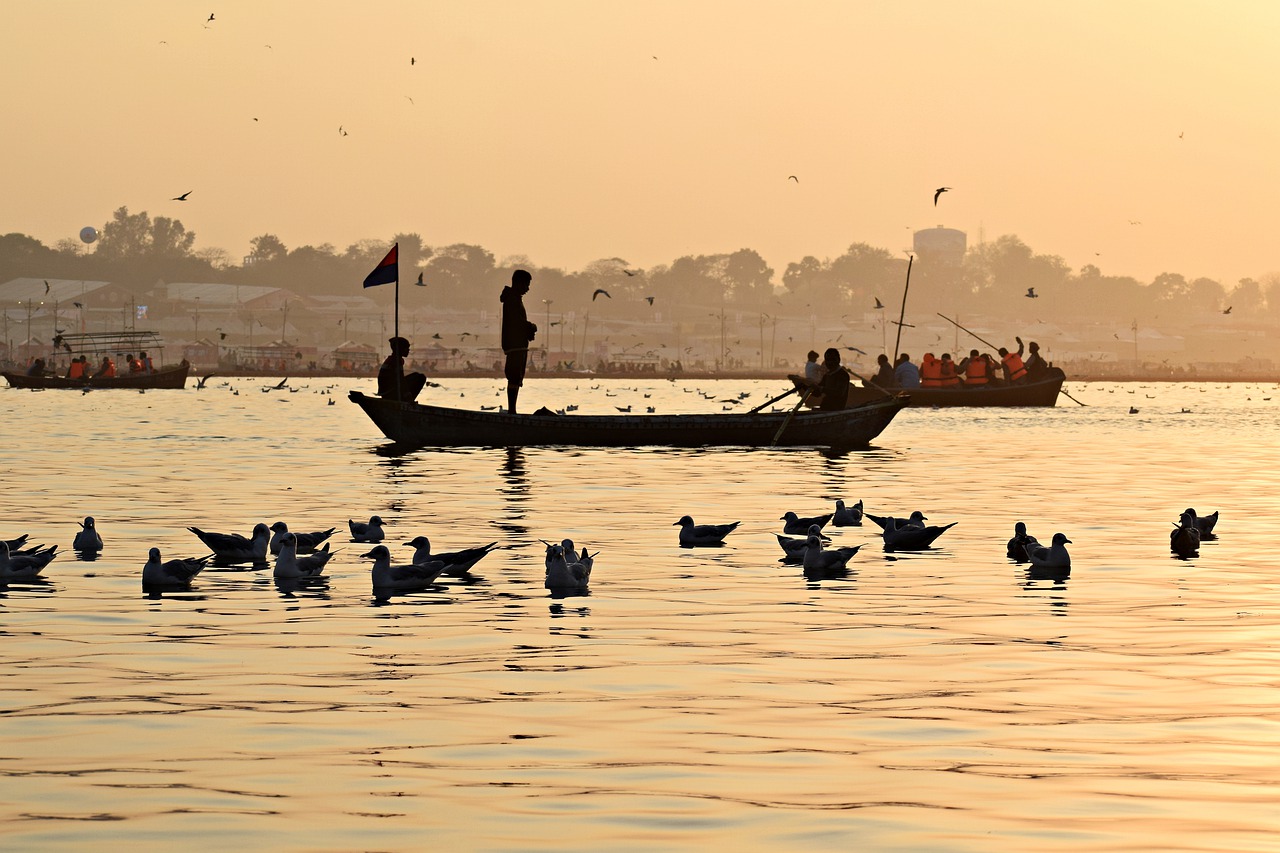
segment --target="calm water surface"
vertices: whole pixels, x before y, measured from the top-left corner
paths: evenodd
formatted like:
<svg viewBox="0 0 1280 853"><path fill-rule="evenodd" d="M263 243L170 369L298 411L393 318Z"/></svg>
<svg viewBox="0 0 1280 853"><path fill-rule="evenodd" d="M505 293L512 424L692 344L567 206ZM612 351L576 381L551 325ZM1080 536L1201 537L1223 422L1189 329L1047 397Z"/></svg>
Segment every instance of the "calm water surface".
<svg viewBox="0 0 1280 853"><path fill-rule="evenodd" d="M96 562L61 554L46 571L47 584L0 588L1 829L6 849L203 848L553 850L751 849L998 850L1260 850L1280 847L1280 668L1278 388L1270 385L1079 385L1055 410L905 410L871 449L842 455L811 450L463 449L394 456L361 412L329 380L291 381L297 392L261 391L268 380L214 380L207 390L79 393L0 390L5 432L0 534L69 547L80 517L95 515L107 546ZM298 531L339 526L327 587L280 590L265 570L206 570L188 592L145 596L139 574L150 546L170 557L205 553L186 526L240 532L281 519ZM929 553L885 555L872 526L833 530L837 544L867 543L848 578L812 582L777 561L781 514L828 512L837 497L885 515L923 509L933 523L959 522ZM376 601L362 545L346 542L346 519L386 518L391 547L424 533L440 551L499 541L468 583ZM750 405L786 388L780 382L531 381L522 406L716 411L742 392ZM555 599L542 587L543 539L568 537L599 551L590 595ZM1058 530L1073 539L1070 580L1035 579L1003 556L1015 520L1046 541ZM1218 539L1189 561L1170 558L1167 533L1184 507L1222 512ZM699 522L743 522L723 549L679 549L673 522L687 512ZM429 398L469 408L500 403L496 380L449 380Z"/></svg>

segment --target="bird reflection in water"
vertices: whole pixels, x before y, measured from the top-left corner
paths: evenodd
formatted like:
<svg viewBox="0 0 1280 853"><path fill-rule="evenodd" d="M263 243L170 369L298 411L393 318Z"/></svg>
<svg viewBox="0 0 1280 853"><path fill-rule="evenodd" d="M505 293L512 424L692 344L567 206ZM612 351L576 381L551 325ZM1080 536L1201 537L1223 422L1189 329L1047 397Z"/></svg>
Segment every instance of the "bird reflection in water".
<svg viewBox="0 0 1280 853"><path fill-rule="evenodd" d="M1056 568L1029 566L1024 569L1024 581L1021 585L1023 589L1047 600L1050 615L1061 616L1067 615L1069 602L1063 593L1067 590L1066 582L1070 578L1071 568ZM1051 586L1044 586L1045 581L1051 582Z"/></svg>

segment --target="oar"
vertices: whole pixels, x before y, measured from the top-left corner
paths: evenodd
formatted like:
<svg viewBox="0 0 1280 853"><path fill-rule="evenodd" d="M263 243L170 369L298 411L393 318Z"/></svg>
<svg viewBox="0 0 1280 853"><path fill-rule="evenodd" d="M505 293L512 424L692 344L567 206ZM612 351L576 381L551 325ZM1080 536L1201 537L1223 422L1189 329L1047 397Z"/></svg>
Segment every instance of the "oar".
<svg viewBox="0 0 1280 853"><path fill-rule="evenodd" d="M764 408L790 395L799 391L799 387L793 387L793 388L763 403L749 411L747 414L755 414L761 412Z"/></svg>
<svg viewBox="0 0 1280 853"><path fill-rule="evenodd" d="M954 325L961 330L969 334L981 342L994 349L998 350L998 347L960 324L954 320L938 312L937 316L941 317Z"/></svg>
<svg viewBox="0 0 1280 853"><path fill-rule="evenodd" d="M1086 405L1075 398L1063 389L1059 387L1059 392L1073 401L1078 403L1081 407Z"/></svg>
<svg viewBox="0 0 1280 853"><path fill-rule="evenodd" d="M844 369L856 378L863 382L866 386L874 388L882 392L887 397L892 398L896 396L896 395L878 385L872 381L867 379L856 372L846 367Z"/></svg>
<svg viewBox="0 0 1280 853"><path fill-rule="evenodd" d="M804 404L815 389L809 387L802 396L801 399L787 416L774 436L771 443L771 447L776 446L780 438L796 413Z"/></svg>

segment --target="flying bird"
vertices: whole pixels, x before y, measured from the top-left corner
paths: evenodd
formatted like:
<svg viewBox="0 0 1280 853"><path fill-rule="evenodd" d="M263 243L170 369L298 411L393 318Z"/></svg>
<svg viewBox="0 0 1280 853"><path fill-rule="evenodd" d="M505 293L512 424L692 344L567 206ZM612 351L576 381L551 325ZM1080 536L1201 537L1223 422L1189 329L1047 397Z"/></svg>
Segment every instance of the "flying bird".
<svg viewBox="0 0 1280 853"><path fill-rule="evenodd" d="M192 191L187 191L177 197L175 197L171 200L186 201L188 196L190 195Z"/></svg>
<svg viewBox="0 0 1280 853"><path fill-rule="evenodd" d="M1028 298L1038 298L1039 294L1035 293L1035 287L1029 287L1025 295Z"/></svg>
<svg viewBox="0 0 1280 853"><path fill-rule="evenodd" d="M1232 309L1233 306L1230 306L1222 312L1224 315L1228 315L1231 313Z"/></svg>
<svg viewBox="0 0 1280 853"><path fill-rule="evenodd" d="M45 292L46 296L50 291L50 286L47 280L44 280Z"/></svg>
<svg viewBox="0 0 1280 853"><path fill-rule="evenodd" d="M611 299L611 295L605 290L601 288L597 288L592 295L592 301L595 301L598 295L602 294Z"/></svg>
<svg viewBox="0 0 1280 853"><path fill-rule="evenodd" d="M416 59L415 57L411 57L410 62L411 66L415 65L416 63Z"/></svg>
<svg viewBox="0 0 1280 853"><path fill-rule="evenodd" d="M425 287L426 285L424 279L424 273L420 272L417 279L416 284L417 286L421 286Z"/></svg>
<svg viewBox="0 0 1280 853"><path fill-rule="evenodd" d="M945 192L950 191L951 187L940 187L935 190L934 201L935 207L941 194Z"/></svg>
<svg viewBox="0 0 1280 853"><path fill-rule="evenodd" d="M789 177L788 175L788 179L796 181L798 184L798 177L794 175L790 175Z"/></svg>
<svg viewBox="0 0 1280 853"><path fill-rule="evenodd" d="M212 22L216 19L214 13L211 13L208 18L206 22Z"/></svg>
<svg viewBox="0 0 1280 853"><path fill-rule="evenodd" d="M875 302L874 309L884 309L885 307L879 299L875 296Z"/></svg>
<svg viewBox="0 0 1280 853"><path fill-rule="evenodd" d="M73 302L73 306L77 308L78 309L83 309L83 304L79 302Z"/></svg>
<svg viewBox="0 0 1280 853"><path fill-rule="evenodd" d="M649 304L651 306L653 305L655 297L653 296L646 296L645 299Z"/></svg>
<svg viewBox="0 0 1280 853"><path fill-rule="evenodd" d="M624 269L625 274L630 277L637 275L639 272L639 270L635 271Z"/></svg>

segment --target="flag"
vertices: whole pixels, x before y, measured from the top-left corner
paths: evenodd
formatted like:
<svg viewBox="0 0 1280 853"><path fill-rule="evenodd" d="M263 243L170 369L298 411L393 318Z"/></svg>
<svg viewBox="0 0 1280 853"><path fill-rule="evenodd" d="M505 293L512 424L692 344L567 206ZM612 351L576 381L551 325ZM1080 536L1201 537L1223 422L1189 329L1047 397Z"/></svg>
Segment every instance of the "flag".
<svg viewBox="0 0 1280 853"><path fill-rule="evenodd" d="M398 242L392 248L377 266L365 279L363 283L364 288L381 285L398 281Z"/></svg>

